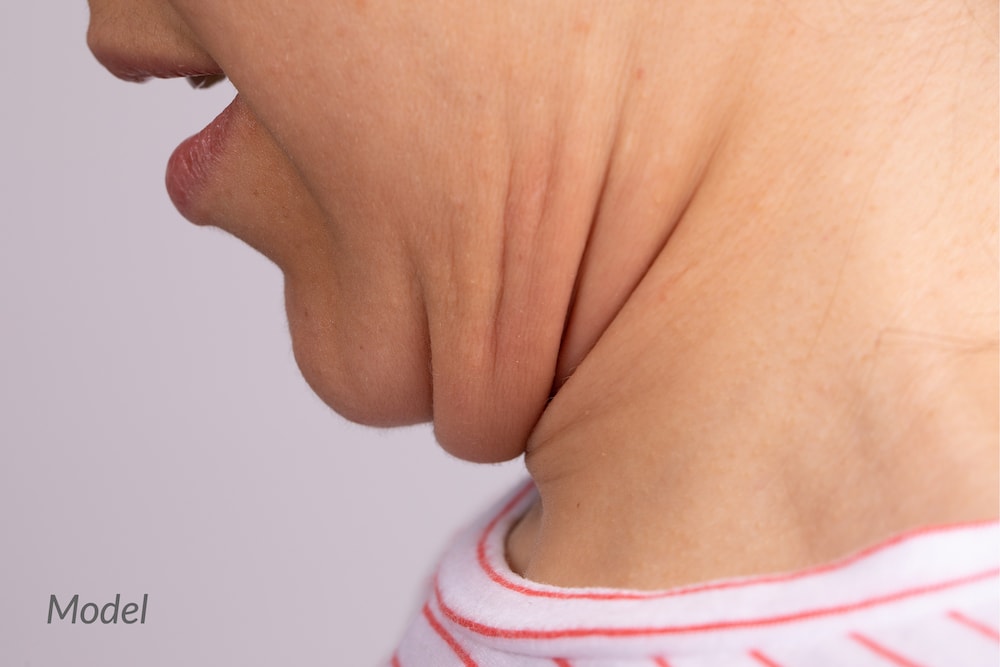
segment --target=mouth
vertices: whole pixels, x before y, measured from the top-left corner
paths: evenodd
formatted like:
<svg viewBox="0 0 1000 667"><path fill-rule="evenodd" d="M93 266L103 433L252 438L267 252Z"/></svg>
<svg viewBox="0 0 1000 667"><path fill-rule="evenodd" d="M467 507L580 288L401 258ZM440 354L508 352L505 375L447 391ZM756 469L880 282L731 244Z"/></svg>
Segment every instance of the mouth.
<svg viewBox="0 0 1000 667"><path fill-rule="evenodd" d="M193 89L207 89L226 79L225 74L208 74L210 75L190 76L186 77L187 80Z"/></svg>
<svg viewBox="0 0 1000 667"><path fill-rule="evenodd" d="M205 184L225 151L231 122L239 116L239 96L233 103L205 128L182 143L173 153L168 163L166 181L168 193L181 214L193 222L201 218L198 205ZM203 90L213 87L227 78L221 67L206 55L186 58L184 62L178 62L176 55L147 53L141 54L129 53L116 44L107 42L92 34L91 49L98 61L112 74L120 79L131 82L142 82L152 79L185 78L194 90Z"/></svg>

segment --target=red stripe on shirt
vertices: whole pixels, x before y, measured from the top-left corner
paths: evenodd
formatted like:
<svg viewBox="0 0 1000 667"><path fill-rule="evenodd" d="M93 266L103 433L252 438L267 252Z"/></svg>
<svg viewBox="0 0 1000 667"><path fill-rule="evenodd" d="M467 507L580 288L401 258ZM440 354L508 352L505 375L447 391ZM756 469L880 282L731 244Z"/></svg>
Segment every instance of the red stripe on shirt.
<svg viewBox="0 0 1000 667"><path fill-rule="evenodd" d="M665 658L661 657L655 657L654 662L657 667L670 667L669 662Z"/></svg>
<svg viewBox="0 0 1000 667"><path fill-rule="evenodd" d="M599 636L608 637L627 637L689 633L766 626L843 614L926 594L933 593L995 577L1000 573L1000 569L995 568L988 571L960 578L905 590L853 603L763 618L723 621L683 626L647 627L611 627L569 628L561 630L544 630L499 628L465 618L449 607L443 599L439 586L435 582L435 595L443 613L452 621L472 631L485 636L513 639L549 639Z"/></svg>
<svg viewBox="0 0 1000 667"><path fill-rule="evenodd" d="M970 618L956 611L948 613L949 618L996 641L1000 642L1000 632L984 623Z"/></svg>
<svg viewBox="0 0 1000 667"><path fill-rule="evenodd" d="M398 655L394 654L391 661L391 666L394 667L401 667L401 664L399 660Z"/></svg>
<svg viewBox="0 0 1000 667"><path fill-rule="evenodd" d="M571 663L567 660L562 658L556 658L552 661L560 667L572 667Z"/></svg>
<svg viewBox="0 0 1000 667"><path fill-rule="evenodd" d="M423 614L433 629L449 646L466 667L478 667L477 663L475 662L452 635L441 625L430 610L429 605L425 605L423 609Z"/></svg>
<svg viewBox="0 0 1000 667"><path fill-rule="evenodd" d="M923 667L918 663L914 662L877 643L871 639L858 633L852 633L849 637L864 646L872 652L887 661L900 667Z"/></svg>
<svg viewBox="0 0 1000 667"><path fill-rule="evenodd" d="M786 582L843 569L860 560L913 538L920 536L984 526L996 522L992 520L923 528L903 533L888 540L835 562L791 573L768 576L760 576L749 579L738 579L677 588L665 591L642 591L576 592L535 588L510 580L494 568L487 557L486 544L499 522L517 507L534 488L533 483L527 483L501 510L486 526L477 544L477 559L480 567L491 580L511 590L525 595L556 599L623 600L636 599L653 599L688 595L708 591L750 587L765 584Z"/></svg>
<svg viewBox="0 0 1000 667"><path fill-rule="evenodd" d="M782 667L781 665L766 656L757 650L749 651L749 656L761 664L767 667Z"/></svg>

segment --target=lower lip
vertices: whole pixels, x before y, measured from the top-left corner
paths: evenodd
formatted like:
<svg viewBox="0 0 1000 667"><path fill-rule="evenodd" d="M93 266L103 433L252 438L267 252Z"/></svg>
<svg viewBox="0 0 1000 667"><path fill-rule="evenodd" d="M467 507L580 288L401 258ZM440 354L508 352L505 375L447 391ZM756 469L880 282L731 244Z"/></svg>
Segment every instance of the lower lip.
<svg viewBox="0 0 1000 667"><path fill-rule="evenodd" d="M200 132L182 142L174 151L169 160L166 173L166 185L169 196L180 213L193 222L198 223L197 206L198 195L210 177L214 168L219 162L226 145L229 133L239 100L238 96L221 114Z"/></svg>

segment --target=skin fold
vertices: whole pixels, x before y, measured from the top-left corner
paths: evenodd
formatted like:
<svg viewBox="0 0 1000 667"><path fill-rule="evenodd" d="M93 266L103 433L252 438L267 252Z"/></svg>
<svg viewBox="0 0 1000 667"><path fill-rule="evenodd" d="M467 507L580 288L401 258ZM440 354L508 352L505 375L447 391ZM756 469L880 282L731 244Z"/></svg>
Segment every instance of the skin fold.
<svg viewBox="0 0 1000 667"><path fill-rule="evenodd" d="M837 557L911 527L995 518L998 505L997 7L991 2L655 2L400 2L305 0L91 0L89 43L99 60L123 77L122 62L164 62L204 74L225 73L239 91L238 109L224 153L185 213L194 222L222 227L266 255L283 270L294 351L305 378L324 401L351 420L384 426L432 420L442 447L470 461L501 461L523 454L542 498L508 537L508 561L527 578L560 585L659 588L713 578L801 568Z"/></svg>

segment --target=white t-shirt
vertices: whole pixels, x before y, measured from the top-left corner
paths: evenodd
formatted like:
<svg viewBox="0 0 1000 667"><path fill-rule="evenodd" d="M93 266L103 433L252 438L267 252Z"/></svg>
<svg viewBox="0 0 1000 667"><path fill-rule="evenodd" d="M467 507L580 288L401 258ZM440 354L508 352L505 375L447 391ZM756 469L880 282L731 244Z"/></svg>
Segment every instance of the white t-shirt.
<svg viewBox="0 0 1000 667"><path fill-rule="evenodd" d="M513 522L527 510L537 494L530 483L515 492L474 525L461 533L445 555L433 580L429 598L391 659L393 667L508 666L589 667L720 667L997 667L1000 663L1000 526L993 522L928 528L904 534L836 562L794 573L725 580L662 591L560 588L527 581L510 571L504 556L504 540Z"/></svg>

